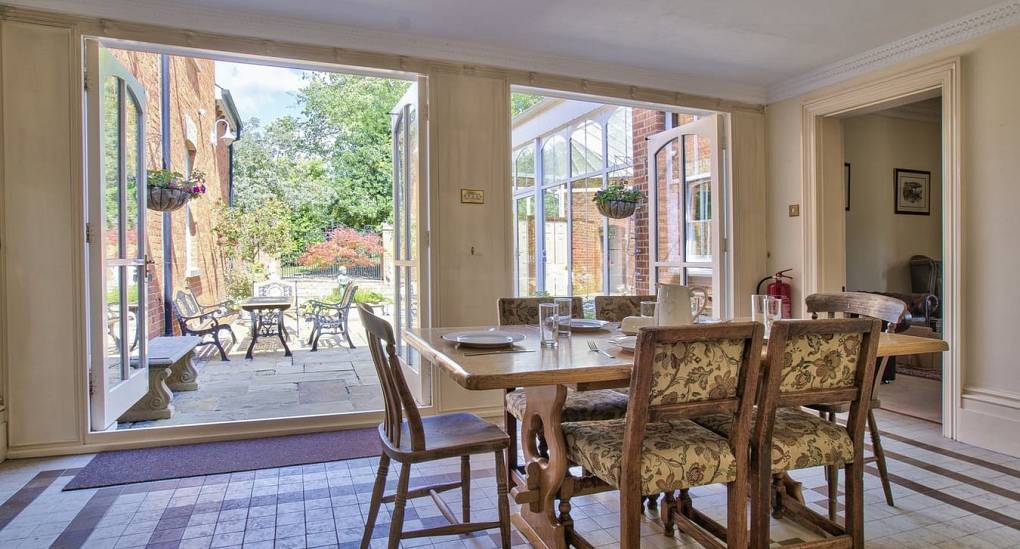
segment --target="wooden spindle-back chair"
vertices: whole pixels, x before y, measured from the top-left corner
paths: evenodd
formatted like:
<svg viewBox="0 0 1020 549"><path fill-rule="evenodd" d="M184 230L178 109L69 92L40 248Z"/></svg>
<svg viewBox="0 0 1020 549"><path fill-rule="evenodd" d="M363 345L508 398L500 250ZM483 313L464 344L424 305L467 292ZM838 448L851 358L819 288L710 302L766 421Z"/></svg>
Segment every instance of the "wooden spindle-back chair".
<svg viewBox="0 0 1020 549"><path fill-rule="evenodd" d="M375 523L381 503L394 502L389 531L388 548L396 549L402 539L462 534L476 531L499 528L504 549L510 547L510 521L504 460L509 438L499 427L489 424L474 414L458 413L421 417L403 374L404 363L396 349L393 329L389 323L374 314L370 306L359 303L359 313L365 328L369 347L383 393L384 420L378 428L382 451L361 547L369 548ZM470 456L489 452L495 456L499 521L470 523ZM461 481L408 490L411 465L459 456L461 460ZM408 532L402 530L407 499L431 496L442 514L450 524ZM462 493L462 521L458 519L438 494L459 487ZM390 460L400 462L401 468L395 495L383 496Z"/></svg>

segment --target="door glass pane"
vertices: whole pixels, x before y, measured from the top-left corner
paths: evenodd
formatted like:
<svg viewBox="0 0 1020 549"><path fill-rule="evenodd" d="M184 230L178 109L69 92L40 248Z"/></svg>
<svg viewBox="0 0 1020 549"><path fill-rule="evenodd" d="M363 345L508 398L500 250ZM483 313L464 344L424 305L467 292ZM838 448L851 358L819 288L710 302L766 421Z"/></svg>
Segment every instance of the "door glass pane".
<svg viewBox="0 0 1020 549"><path fill-rule="evenodd" d="M567 188L564 184L543 191L544 222L545 266L545 291L551 295L569 295L569 256Z"/></svg>
<svg viewBox="0 0 1020 549"><path fill-rule="evenodd" d="M571 182L571 255L572 295L586 297L603 293L603 270L605 217L600 214L593 200L595 193L602 188L603 181L601 177L594 177Z"/></svg>
<svg viewBox="0 0 1020 549"><path fill-rule="evenodd" d="M125 237L127 249L124 253L138 257L145 256L144 242L140 242L138 238L139 193L139 179L141 174L139 161L141 128L139 118L140 107L132 93L128 90L124 114L125 136L124 151L125 161L124 165L126 186L125 191Z"/></svg>
<svg viewBox="0 0 1020 549"><path fill-rule="evenodd" d="M628 107L620 107L610 116L607 126L608 156L608 163L610 167L622 165L629 165L633 163L633 142L632 119L632 109Z"/></svg>
<svg viewBox="0 0 1020 549"><path fill-rule="evenodd" d="M684 217L684 198L683 187L679 174L681 156L678 140L673 140L655 154L657 174L656 181L656 221L657 227L656 260L660 262L683 262L683 228L681 224Z"/></svg>
<svg viewBox="0 0 1020 549"><path fill-rule="evenodd" d="M622 219L608 218L608 243L609 293L616 295L633 295L637 293L636 287L635 240L635 222L643 217L640 212L628 218ZM632 168L614 171L609 173L609 185L620 184L630 187L633 183Z"/></svg>
<svg viewBox="0 0 1020 549"><path fill-rule="evenodd" d="M121 267L116 266L104 268L105 285L104 308L106 312L105 324L105 360L104 364L107 371L106 379L107 387L113 387L125 379L122 361L122 342L125 331L126 317L123 313L122 302Z"/></svg>
<svg viewBox="0 0 1020 549"><path fill-rule="evenodd" d="M103 110L102 123L102 133L103 153L102 164L104 221L103 226L104 258L114 259L123 258L122 238L120 223L122 215L121 209L122 189L120 185L121 173L121 119L120 115L121 95L120 78L110 77L104 81L102 103Z"/></svg>
<svg viewBox="0 0 1020 549"><path fill-rule="evenodd" d="M416 257L418 212L418 194L419 190L418 169L418 125L415 106L410 106L408 112L407 156L405 160L409 169L407 176L407 190L405 194L406 205L405 214L405 228L406 232L405 243L405 258L411 260Z"/></svg>
<svg viewBox="0 0 1020 549"><path fill-rule="evenodd" d="M403 219L405 198L404 177L404 161L405 145L402 116L394 128L395 148L393 162L394 215L394 259L399 260L404 259L403 253L404 245Z"/></svg>
<svg viewBox="0 0 1020 549"><path fill-rule="evenodd" d="M146 297L146 286L144 278L144 266L125 269L130 279L127 294L128 300L126 308L129 356L135 360L139 356L141 339L146 333L146 328L140 315L141 311L139 305ZM136 361L130 365L136 369L141 368L141 364Z"/></svg>
<svg viewBox="0 0 1020 549"><path fill-rule="evenodd" d="M685 211L686 235L685 241L686 261L710 262L712 258L711 209L712 200L711 191L711 161L712 147L709 139L696 135L684 135L684 171L686 203Z"/></svg>
<svg viewBox="0 0 1020 549"><path fill-rule="evenodd" d="M517 199L516 204L515 234L516 240L516 271L518 291L518 295L525 296L534 295L536 288L536 225L535 221L536 209L535 197L531 195Z"/></svg>

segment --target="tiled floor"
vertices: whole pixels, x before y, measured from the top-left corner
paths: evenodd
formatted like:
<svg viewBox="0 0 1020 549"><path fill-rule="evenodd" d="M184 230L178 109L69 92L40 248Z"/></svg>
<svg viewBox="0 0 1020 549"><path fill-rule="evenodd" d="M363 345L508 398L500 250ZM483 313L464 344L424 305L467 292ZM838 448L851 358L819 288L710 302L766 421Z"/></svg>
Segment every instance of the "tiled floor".
<svg viewBox="0 0 1020 549"><path fill-rule="evenodd" d="M294 547L356 547L362 532L376 462L374 458L67 492L60 491L90 456L8 461L0 467L0 548L69 547L123 548ZM867 546L879 548L964 547L1020 547L1020 460L943 439L936 424L879 411L897 506L887 507L874 469L866 475L865 506ZM573 499L575 524L593 542L609 548L618 545L618 502L613 492ZM491 457L473 459L472 515L479 520L494 520L496 500ZM469 537L454 536L414 540L404 546L485 548L497 546L496 531ZM446 461L414 467L411 484L445 482L460 471L458 461ZM442 524L440 513L428 497L410 502L406 528L419 528ZM664 537L658 519L648 512L642 547L696 547L688 537ZM696 506L717 518L723 511L724 493L720 486L692 490ZM824 487L821 470L798 471L796 477L805 483L806 498L821 511ZM814 536L784 521L772 521L775 546ZM372 547L383 547L389 512L382 512ZM448 493L452 508L458 509L458 491ZM515 531L514 544L527 546ZM397 474L390 472L391 486Z"/></svg>
<svg viewBox="0 0 1020 549"><path fill-rule="evenodd" d="M942 406L942 381L899 374L891 383L880 385L877 390L878 397L881 401L883 408L903 414L936 422L941 422Z"/></svg>

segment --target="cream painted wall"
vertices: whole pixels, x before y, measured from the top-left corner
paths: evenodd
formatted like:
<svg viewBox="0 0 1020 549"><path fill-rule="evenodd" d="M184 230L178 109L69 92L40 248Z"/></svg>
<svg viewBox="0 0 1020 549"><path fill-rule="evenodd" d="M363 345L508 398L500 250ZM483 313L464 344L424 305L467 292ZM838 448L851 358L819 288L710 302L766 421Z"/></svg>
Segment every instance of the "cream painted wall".
<svg viewBox="0 0 1020 549"><path fill-rule="evenodd" d="M1020 168L1020 111L1016 99L1020 93L1020 72L1016 61L1020 54L1020 28L1015 27L921 56L914 60L805 96L767 105L769 159L768 174L768 237L771 269L794 267L796 275L802 270L801 237L801 218L786 217L787 203L800 203L802 179L801 148L802 131L801 106L805 100L946 58L960 56L962 64L962 121L961 136L963 248L961 275L962 400L958 426L960 440L1020 455L1020 379L1016 365L1016 330L1020 323L1020 285L1016 285L1016 273L1020 271L1020 253L1016 252L1020 229L1020 217L1015 210L1020 198L1017 176ZM796 306L801 306L802 296L795 290Z"/></svg>
<svg viewBox="0 0 1020 549"><path fill-rule="evenodd" d="M85 388L79 384L85 359L80 256L84 246L81 219L80 129L73 29L64 22L41 24L6 21L0 22L3 142L2 162L3 238L5 318L19 321L2 325L8 344L1 353L7 373L9 447L18 457L87 451L83 443L117 446L160 444L171 435L136 433L139 439L123 440L132 433L105 433L111 437L86 437L83 418ZM512 293L509 155L509 88L508 75L439 63L425 71L429 79L429 136L431 223L430 240L433 252L432 315L437 327L495 322L495 299ZM764 200L764 116L746 105L732 117L732 160L735 208L732 246L738 287L743 293L764 268L764 216L759 206ZM441 411L470 410L491 414L499 412L500 394L465 392L443 375L437 375L437 400ZM486 194L485 205L460 205L461 188L482 189ZM219 435L193 428L173 434L173 441ZM310 427L287 424L264 427L276 434ZM228 49L233 42L225 40L214 43ZM322 52L300 50L311 57Z"/></svg>
<svg viewBox="0 0 1020 549"><path fill-rule="evenodd" d="M846 284L848 289L910 292L908 261L911 255L921 254L940 259L942 251L941 202L941 128L939 123L872 114L843 119L844 161L851 164L851 210L846 213ZM931 171L931 216L894 214L893 175L896 168Z"/></svg>

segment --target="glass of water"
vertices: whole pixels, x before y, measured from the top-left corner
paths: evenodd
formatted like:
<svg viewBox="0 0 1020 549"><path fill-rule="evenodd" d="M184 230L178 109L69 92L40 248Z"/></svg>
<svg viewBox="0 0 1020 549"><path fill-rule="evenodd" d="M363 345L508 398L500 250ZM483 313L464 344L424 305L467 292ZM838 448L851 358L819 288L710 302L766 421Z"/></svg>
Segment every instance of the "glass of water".
<svg viewBox="0 0 1020 549"><path fill-rule="evenodd" d="M571 334L572 308L572 298L562 297L560 298L555 298L554 302L557 307L558 313L558 333L560 337L569 337Z"/></svg>
<svg viewBox="0 0 1020 549"><path fill-rule="evenodd" d="M782 300L774 296L757 294L752 296L752 302L751 306L752 316L752 320L760 322L764 325L765 331L765 338L769 337L772 322L781 319L782 307Z"/></svg>
<svg viewBox="0 0 1020 549"><path fill-rule="evenodd" d="M656 301L641 301L640 304L640 316L645 317L654 317L655 315Z"/></svg>
<svg viewBox="0 0 1020 549"><path fill-rule="evenodd" d="M559 317L559 306L555 303L541 303L538 308L539 312L540 342L542 347L551 348L555 348L557 345Z"/></svg>

